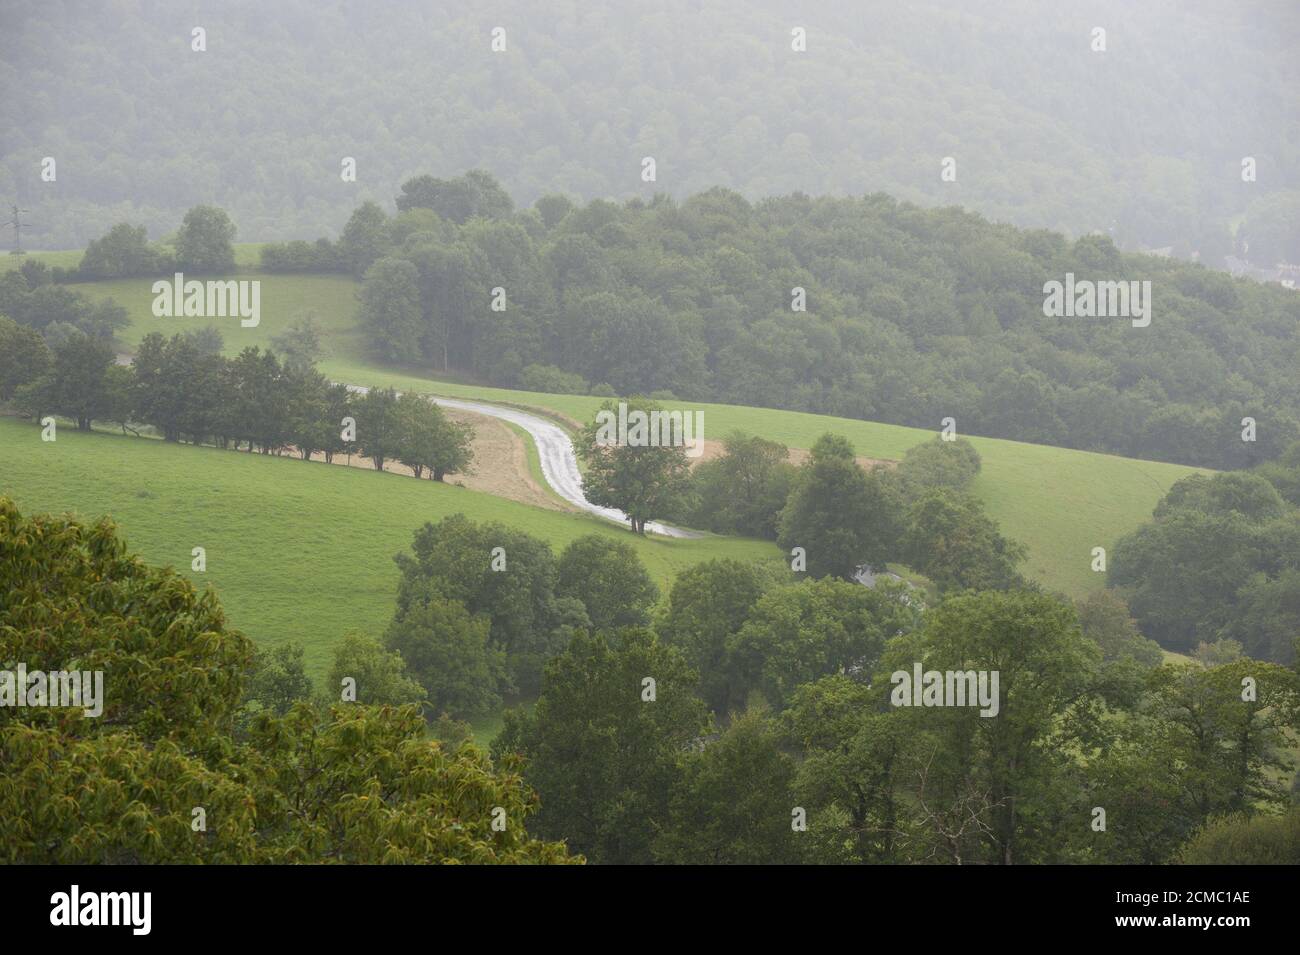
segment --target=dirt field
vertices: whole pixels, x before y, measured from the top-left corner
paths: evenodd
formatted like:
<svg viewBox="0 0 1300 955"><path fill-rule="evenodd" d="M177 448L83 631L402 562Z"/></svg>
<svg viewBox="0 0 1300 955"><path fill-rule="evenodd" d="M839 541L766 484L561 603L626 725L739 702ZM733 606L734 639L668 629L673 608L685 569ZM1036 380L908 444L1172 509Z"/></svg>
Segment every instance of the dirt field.
<svg viewBox="0 0 1300 955"><path fill-rule="evenodd" d="M447 409L447 414L457 422L471 425L475 432L472 444L474 455L473 473L448 475L447 483L460 485L522 503L553 510L573 510L554 495L547 492L533 477L529 469L525 439L498 418L458 409ZM724 442L705 439L703 455L688 460L693 467L704 461L720 457L724 451ZM370 458L354 455L350 457L336 456L333 463L364 469L374 469ZM898 461L857 456L856 461L865 469L897 467ZM809 450L789 449L788 460L797 467L809 457ZM396 461L387 461L384 466L387 472L413 476L412 470ZM324 461L323 453L312 455L313 461Z"/></svg>
<svg viewBox="0 0 1300 955"><path fill-rule="evenodd" d="M534 479L529 468L524 439L499 419L461 410L447 410L448 416L459 423L471 425L476 433L471 443L474 456L473 473L447 475L447 482L534 506L557 510L570 510L558 498L544 490ZM350 457L336 455L333 463L365 469L374 469L371 460L354 454ZM385 462L385 471L410 476L414 473L398 461ZM316 453L311 460L323 461L324 453Z"/></svg>

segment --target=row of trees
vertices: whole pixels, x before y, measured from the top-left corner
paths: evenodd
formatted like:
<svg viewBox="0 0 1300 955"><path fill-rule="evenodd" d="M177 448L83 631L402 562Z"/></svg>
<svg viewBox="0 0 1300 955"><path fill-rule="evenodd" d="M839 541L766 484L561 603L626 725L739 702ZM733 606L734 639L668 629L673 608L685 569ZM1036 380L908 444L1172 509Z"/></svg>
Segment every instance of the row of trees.
<svg viewBox="0 0 1300 955"><path fill-rule="evenodd" d="M309 363L291 358L282 361L273 353L251 345L229 360L220 353L220 335L203 334L173 335L169 340L155 332L143 337L130 366L119 365L109 344L77 332L52 351L38 334L0 317L0 400L8 400L35 419L51 413L73 419L80 430L90 430L93 421L118 425L125 431L146 425L167 441L183 441L278 455L290 450L306 460L319 453L330 463L336 455L363 454L380 470L394 460L410 468L418 479L426 473L435 481L472 468L472 427L452 420L441 407L418 395L374 388L358 393L341 383L331 383Z"/></svg>
<svg viewBox="0 0 1300 955"><path fill-rule="evenodd" d="M193 274L223 274L233 270L235 265L233 241L237 233L236 226L223 209L209 205L198 205L186 211L178 230L159 244L148 241L146 226L120 221L102 235L90 241L78 265L70 269L58 266L46 270L42 264L33 260L24 264L23 269L34 269L41 277L57 283L154 276L169 276L178 271Z"/></svg>
<svg viewBox="0 0 1300 955"><path fill-rule="evenodd" d="M149 242L146 226L120 221L101 236L91 240L76 267L68 269L57 266L51 269L34 260L24 263L23 269L32 270L44 280L60 283L136 277L168 276L178 271L196 275L229 273L235 268L234 241L238 229L225 210L212 205L199 205L187 210L177 231L160 242ZM354 214L337 243L325 238L310 243L302 240L265 244L259 253L262 270L277 273L310 272L344 272L360 278L376 257L371 226L377 213L381 222L385 217L373 203L367 203Z"/></svg>
<svg viewBox="0 0 1300 955"><path fill-rule="evenodd" d="M145 227L121 222L99 239L90 242L78 268L78 278L96 279L169 274L179 271L195 274L222 274L234 269L233 241L237 233L236 226L223 209L209 205L198 205L187 211L178 230L165 247L149 245Z"/></svg>

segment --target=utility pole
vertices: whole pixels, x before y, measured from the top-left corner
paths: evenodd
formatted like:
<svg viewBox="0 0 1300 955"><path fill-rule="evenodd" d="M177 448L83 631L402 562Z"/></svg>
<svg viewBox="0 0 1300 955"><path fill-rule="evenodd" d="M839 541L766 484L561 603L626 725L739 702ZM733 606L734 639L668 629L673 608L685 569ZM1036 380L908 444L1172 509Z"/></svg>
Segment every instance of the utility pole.
<svg viewBox="0 0 1300 955"><path fill-rule="evenodd" d="M30 224L21 223L20 216L29 210L20 209L16 204L11 206L12 216L11 220L4 224L12 226L14 235L13 248L10 253L12 255L23 255L25 253L21 246L21 234L20 230L32 228Z"/></svg>

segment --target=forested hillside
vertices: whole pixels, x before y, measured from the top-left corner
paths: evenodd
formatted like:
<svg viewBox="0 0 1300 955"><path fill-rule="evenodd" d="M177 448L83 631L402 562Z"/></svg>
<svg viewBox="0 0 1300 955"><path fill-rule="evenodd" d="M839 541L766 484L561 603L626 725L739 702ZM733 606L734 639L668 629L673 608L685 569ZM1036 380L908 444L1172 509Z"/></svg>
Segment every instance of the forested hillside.
<svg viewBox="0 0 1300 955"><path fill-rule="evenodd" d="M1167 247L1217 265L1233 249L1264 265L1300 260L1300 141L1290 100L1300 83L1300 63L1290 46L1299 11L1283 0L1226 4L1113 0L1070 6L1027 0L982 4L856 0L791 5L770 0L669 0L649 5L503 2L472 10L447 2L248 0L215 4L120 0L109 3L44 2L6 11L0 38L1 199L30 209L30 248L80 246L122 218L143 222L157 238L194 202L213 202L231 211L245 240L289 239L339 229L356 201L389 198L404 179L422 170L449 177L475 167L490 169L524 205L551 191L579 198L689 195L719 184L754 197L792 192L859 195L880 190L922 204L959 204L1003 221L1069 232L1108 231L1122 248ZM1257 181L1243 183L1240 164L1247 155L1257 160ZM356 158L356 183L341 181L342 157ZM657 159L655 183L640 178L645 156ZM43 182L41 160L57 160L57 180ZM955 160L956 181L940 179L943 157ZM206 30L206 51L191 50L193 28ZM791 49L795 27L806 29L806 52ZM505 29L505 51L491 52L494 27ZM1105 52L1091 49L1098 26L1106 31Z"/></svg>
<svg viewBox="0 0 1300 955"><path fill-rule="evenodd" d="M548 392L669 393L676 398L791 409L932 428L951 415L961 432L1213 467L1236 467L1274 456L1300 433L1300 296L1291 290L1236 280L1196 265L1118 251L1109 238L1017 230L953 208L926 211L878 194L859 199L780 197L752 203L720 188L677 202L665 197L619 205L600 199L578 208L552 195L520 214L490 177L475 174L465 181L418 178L403 185L393 220L371 204L358 209L338 246L298 244L308 263L364 274L359 318L378 358L443 370L464 369L492 383ZM1150 281L1150 324L1140 328L1127 318L1045 317L1044 286L1069 274L1097 281ZM292 268L291 246L266 248L263 261ZM1256 440L1243 440L1243 418L1257 422Z"/></svg>
<svg viewBox="0 0 1300 955"><path fill-rule="evenodd" d="M391 215L370 201L355 209L339 239L267 244L259 252L264 272L337 272L358 278L356 325L373 358L385 364L530 391L611 396L619 394L786 409L934 429L951 417L959 432L1214 468L1243 467L1276 457L1300 432L1300 294L1171 259L1119 251L1109 238L1017 229L956 208L926 210L878 193L858 199L794 195L751 201L717 187L679 202L667 196L579 205L552 193L523 210L490 174L473 171L450 181L422 174L402 184ZM147 243L144 231L122 223L91 243L76 269L50 268L35 260L0 277L0 311L57 344L73 329L106 338L126 320L111 303L94 304L78 292L78 281L229 272L235 267L229 240L237 228L220 208L195 207L171 244ZM1047 315L1048 286L1073 281L1148 287L1142 317Z"/></svg>

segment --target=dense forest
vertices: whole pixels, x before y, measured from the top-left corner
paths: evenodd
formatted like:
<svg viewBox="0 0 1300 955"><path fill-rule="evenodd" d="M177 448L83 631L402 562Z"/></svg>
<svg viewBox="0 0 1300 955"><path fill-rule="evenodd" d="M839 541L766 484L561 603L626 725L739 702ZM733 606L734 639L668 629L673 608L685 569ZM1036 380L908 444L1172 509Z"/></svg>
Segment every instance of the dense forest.
<svg viewBox="0 0 1300 955"><path fill-rule="evenodd" d="M530 211L514 212L510 198L491 177L478 172L453 181L421 176L404 183L393 219L372 203L354 212L338 245L295 243L263 250L267 267L329 267L364 274L359 317L378 358L406 362L422 354L426 368L464 370L494 383L542 391L641 394L798 410L932 428L951 414L963 432L1214 467L1243 466L1275 455L1300 433L1300 295L1168 259L1121 253L1107 237L1018 230L957 209L924 210L879 194L857 199L794 195L749 202L734 192L715 188L679 203L668 197L575 206L561 196L542 196ZM1151 282L1151 325L1140 328L1125 318L1045 317L1044 286L1069 274L1085 280ZM1246 417L1258 423L1254 441L1241 440Z"/></svg>
<svg viewBox="0 0 1300 955"><path fill-rule="evenodd" d="M6 11L0 49L0 124L0 200L29 209L31 248L79 247L120 219L142 222L158 237L195 201L221 205L236 217L244 240L292 239L341 229L349 207L364 199L386 200L408 176L427 170L444 177L486 167L524 204L552 191L583 199L690 195L719 184L752 198L791 192L838 195L884 192L925 205L959 204L999 220L1079 234L1102 229L1122 248L1162 247L1218 265L1233 250L1262 265L1300 261L1300 141L1290 100L1300 81L1300 64L1289 44L1300 12L1284 0L1230 4L1105 1L1078 10L1027 0L982 4L845 0L802 7L766 0L672 0L647 6L504 2L472 11L448 2L233 2L204 7L147 0L49 2ZM1257 163L1257 180L1243 183L1240 163L1249 155ZM640 179L645 155L657 160L656 182ZM356 159L356 182L340 179L343 157ZM956 160L956 181L940 179L943 157ZM57 160L57 180L42 181L42 159ZM492 29L505 29L505 51L491 52ZM795 27L806 29L806 51L792 50ZM205 51L190 48L195 27L206 30ZM1095 28L1106 29L1106 50L1093 50Z"/></svg>

